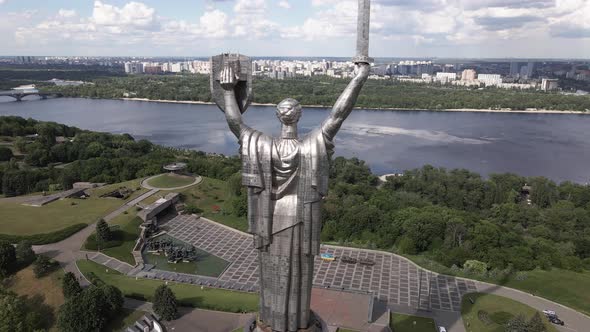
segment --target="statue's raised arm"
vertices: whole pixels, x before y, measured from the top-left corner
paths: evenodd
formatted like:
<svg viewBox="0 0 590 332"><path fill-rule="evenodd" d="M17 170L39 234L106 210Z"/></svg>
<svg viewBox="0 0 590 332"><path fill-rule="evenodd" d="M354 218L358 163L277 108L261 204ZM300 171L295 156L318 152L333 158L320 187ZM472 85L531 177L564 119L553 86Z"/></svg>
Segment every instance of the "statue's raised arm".
<svg viewBox="0 0 590 332"><path fill-rule="evenodd" d="M321 127L324 134L330 140L334 138L344 121L353 109L361 90L369 75L370 71L370 64L372 60L369 56L370 9L370 0L359 0L358 9L357 46L357 55L353 60L356 67L356 75L349 84L340 96L334 106L329 116L323 123Z"/></svg>
<svg viewBox="0 0 590 332"><path fill-rule="evenodd" d="M340 96L334 106L328 118L322 123L322 130L325 136L331 140L337 133L345 119L347 118L353 109L361 90L369 75L370 69L370 64L366 63L356 63L356 75L349 84Z"/></svg>
<svg viewBox="0 0 590 332"><path fill-rule="evenodd" d="M211 58L211 90L213 99L220 109L225 114L229 127L234 135L239 138L243 130L248 128L244 123L242 119L242 114L246 111L252 100L252 93L251 89L252 83L251 61L248 57L237 54L222 54Z"/></svg>
<svg viewBox="0 0 590 332"><path fill-rule="evenodd" d="M219 80L220 84L223 89L223 95L225 103L225 107L224 111L229 128L233 132L235 136L239 138L242 130L246 128L243 122L241 112L237 102L234 89L237 84L237 77L231 66L227 65L222 71Z"/></svg>

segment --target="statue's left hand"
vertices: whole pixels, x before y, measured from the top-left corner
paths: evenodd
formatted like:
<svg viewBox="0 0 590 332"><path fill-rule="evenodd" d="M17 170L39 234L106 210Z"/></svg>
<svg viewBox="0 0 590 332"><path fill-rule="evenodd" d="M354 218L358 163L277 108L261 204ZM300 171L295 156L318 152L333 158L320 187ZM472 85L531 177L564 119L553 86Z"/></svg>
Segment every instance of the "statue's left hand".
<svg viewBox="0 0 590 332"><path fill-rule="evenodd" d="M360 63L356 63L355 66L355 72L357 77L368 77L370 72L371 66L371 65L367 63L362 62Z"/></svg>
<svg viewBox="0 0 590 332"><path fill-rule="evenodd" d="M223 89L227 91L232 91L238 82L238 78L236 74L234 72L232 67L228 65L226 65L222 71L220 75L220 84Z"/></svg>

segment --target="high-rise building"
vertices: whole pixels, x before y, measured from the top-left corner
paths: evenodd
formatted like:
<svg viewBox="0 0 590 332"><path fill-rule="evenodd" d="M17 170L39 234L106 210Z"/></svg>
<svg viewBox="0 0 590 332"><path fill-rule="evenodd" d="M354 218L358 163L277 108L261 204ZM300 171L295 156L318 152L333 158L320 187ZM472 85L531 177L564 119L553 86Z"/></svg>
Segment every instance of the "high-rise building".
<svg viewBox="0 0 590 332"><path fill-rule="evenodd" d="M533 62L528 62L527 66L525 67L527 68L526 73L527 79L529 79L533 78L534 72L535 63Z"/></svg>
<svg viewBox="0 0 590 332"><path fill-rule="evenodd" d="M143 73L143 64L138 62L126 62L125 65L125 72L129 74L139 74Z"/></svg>
<svg viewBox="0 0 590 332"><path fill-rule="evenodd" d="M461 80L464 81L474 81L476 78L476 71L472 69L466 69L462 71Z"/></svg>
<svg viewBox="0 0 590 332"><path fill-rule="evenodd" d="M553 79L543 78L541 84L541 89L542 91L546 91L557 90L558 88L558 79Z"/></svg>
<svg viewBox="0 0 590 332"><path fill-rule="evenodd" d="M520 71L520 64L517 62L511 62L510 65L510 75L511 77L515 77L519 75Z"/></svg>
<svg viewBox="0 0 590 332"><path fill-rule="evenodd" d="M454 73L442 72L438 72L436 75L436 80L440 82L445 83L450 82L456 80L457 76L457 74L453 72Z"/></svg>
<svg viewBox="0 0 590 332"><path fill-rule="evenodd" d="M483 83L487 86L498 86L502 84L502 80L501 75L497 74L478 74L478 80Z"/></svg>

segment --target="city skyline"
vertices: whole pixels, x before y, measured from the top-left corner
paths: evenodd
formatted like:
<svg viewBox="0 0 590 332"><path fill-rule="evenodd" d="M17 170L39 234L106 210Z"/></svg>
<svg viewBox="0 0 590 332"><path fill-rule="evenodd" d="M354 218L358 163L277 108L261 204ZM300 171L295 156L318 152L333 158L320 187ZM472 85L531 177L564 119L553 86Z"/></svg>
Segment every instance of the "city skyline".
<svg viewBox="0 0 590 332"><path fill-rule="evenodd" d="M354 49L350 46L354 36L356 9L356 0L307 0L303 1L255 0L207 0L196 4L183 0L160 1L154 0L133 1L121 0L86 1L58 0L40 4L30 0L0 0L0 41L3 45L1 55L156 56L208 56L226 51L238 52L254 56L312 56L345 57L354 55ZM533 0L523 1L487 0L470 1L456 0L424 0L416 1L394 0L373 0L372 41L371 54L377 57L524 58L590 58L590 25L585 18L590 16L590 0Z"/></svg>

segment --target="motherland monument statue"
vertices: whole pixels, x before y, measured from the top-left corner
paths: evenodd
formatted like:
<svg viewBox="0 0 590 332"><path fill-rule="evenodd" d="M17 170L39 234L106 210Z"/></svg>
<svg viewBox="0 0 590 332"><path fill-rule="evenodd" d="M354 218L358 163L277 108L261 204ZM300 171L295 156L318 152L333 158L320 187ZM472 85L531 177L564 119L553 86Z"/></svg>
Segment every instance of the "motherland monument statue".
<svg viewBox="0 0 590 332"><path fill-rule="evenodd" d="M214 101L225 114L230 129L239 140L242 165L242 184L247 187L249 232L253 235L254 247L258 250L260 291L259 331L298 331L313 330L313 315L310 308L314 263L314 257L320 254L321 211L322 201L328 189L329 161L334 149L333 140L344 121L352 111L361 90L369 75L371 60L368 55L369 42L370 0L359 0L357 48L357 56L352 60L355 64L355 76L337 100L328 117L320 126L303 137L298 136L297 124L302 114L302 107L298 101L288 98L278 104L276 114L282 125L281 137L271 137L250 127L243 122L242 116L251 102L252 65L248 57L235 54L223 54L212 58L211 88Z"/></svg>

